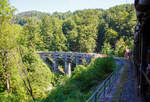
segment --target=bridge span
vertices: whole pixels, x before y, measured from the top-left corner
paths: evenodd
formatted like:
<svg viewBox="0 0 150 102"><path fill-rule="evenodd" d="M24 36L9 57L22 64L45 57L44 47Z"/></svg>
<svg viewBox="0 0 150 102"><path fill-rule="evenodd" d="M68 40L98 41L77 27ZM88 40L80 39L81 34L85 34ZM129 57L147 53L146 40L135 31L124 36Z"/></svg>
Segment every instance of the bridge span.
<svg viewBox="0 0 150 102"><path fill-rule="evenodd" d="M93 57L94 57L98 58L96 57L106 57L107 55L102 54L90 53L86 53L70 52L44 52L40 51L36 53L39 54L41 58L45 61L49 58L53 59L52 60L53 66L52 70L55 72L58 71L59 62L57 61L61 59L65 64L65 68L64 70L66 74L70 76L71 74L71 63L74 61L77 67L77 65L82 65L84 60L85 62L86 60L86 62L88 65Z"/></svg>

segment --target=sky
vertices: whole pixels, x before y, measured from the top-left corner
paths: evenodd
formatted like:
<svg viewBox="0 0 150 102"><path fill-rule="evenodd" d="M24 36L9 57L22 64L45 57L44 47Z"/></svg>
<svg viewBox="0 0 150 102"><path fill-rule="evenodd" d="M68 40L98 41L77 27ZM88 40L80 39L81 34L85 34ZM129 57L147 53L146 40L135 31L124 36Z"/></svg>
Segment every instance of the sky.
<svg viewBox="0 0 150 102"><path fill-rule="evenodd" d="M49 13L58 12L63 12L79 10L86 9L93 9L98 8L107 9L116 5L124 4L129 3L130 3L130 4L134 2L134 0L10 0L10 4L16 8L17 8L17 13L18 13L31 10L35 10Z"/></svg>

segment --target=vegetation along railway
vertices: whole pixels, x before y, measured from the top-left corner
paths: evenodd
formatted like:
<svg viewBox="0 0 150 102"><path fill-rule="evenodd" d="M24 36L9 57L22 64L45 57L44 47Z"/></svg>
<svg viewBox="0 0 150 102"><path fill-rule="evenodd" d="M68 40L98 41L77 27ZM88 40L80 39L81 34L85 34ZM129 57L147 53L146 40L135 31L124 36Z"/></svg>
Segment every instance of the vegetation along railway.
<svg viewBox="0 0 150 102"><path fill-rule="evenodd" d="M115 68L115 59L107 56L108 55L112 55L118 57L123 57L126 49L125 56L131 59L135 66L136 78L137 85L136 86L137 94L142 97L142 102L150 102L150 28L150 0L133 0L135 4L126 4L113 7L106 10L100 9L92 9L78 10L74 12L58 13L49 14L36 11L31 11L20 13L15 15L15 9L10 5L9 0L0 0L0 102L72 102L85 102L91 95L94 100L96 95L92 94L91 90L93 91L98 84L105 79L104 85L100 85L99 90L100 90L107 89L105 86L109 87L110 84L105 84L106 83L111 83L111 79L115 81L115 74L111 74ZM129 96L131 95L129 88L133 89L132 84L123 86L129 91L127 91ZM122 65L127 65L132 69L129 76L133 76L133 67L129 61L128 63ZM42 60L52 62L46 65ZM105 57L103 58L98 58L94 59L93 57ZM130 54L128 49L132 49ZM124 99L125 91L122 95ZM130 101L121 101L123 102L132 102ZM102 56L97 53L102 53ZM70 53L72 52L79 52L77 53ZM133 39L133 35L134 33L134 41ZM133 45L133 40L134 42L134 48ZM37 52L38 51L44 51L42 52ZM135 15L134 9L136 13ZM39 58L43 58L43 60Z"/></svg>

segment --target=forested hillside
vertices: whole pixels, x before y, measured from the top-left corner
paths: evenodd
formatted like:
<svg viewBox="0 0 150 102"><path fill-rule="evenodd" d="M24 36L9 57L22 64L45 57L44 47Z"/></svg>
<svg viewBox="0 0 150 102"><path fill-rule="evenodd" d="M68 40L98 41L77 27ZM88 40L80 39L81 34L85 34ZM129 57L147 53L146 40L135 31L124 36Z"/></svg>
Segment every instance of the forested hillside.
<svg viewBox="0 0 150 102"><path fill-rule="evenodd" d="M21 13L16 15L16 20L14 21L18 24L20 24L23 29L23 32L27 34L22 34L27 41L32 37L33 38L30 40L30 44L32 41L32 46L34 46L36 50L42 51L46 50L47 51L64 51L85 52L97 52L109 54L114 54L118 56L123 56L123 53L126 48L131 49L131 47L133 43L133 37L134 27L136 23L135 19L136 21L135 13L133 5L122 5L114 7L113 7L107 10L95 9L91 9L81 10L73 12L60 13L56 12L52 14L43 13L36 11L32 11Z"/></svg>
<svg viewBox="0 0 150 102"><path fill-rule="evenodd" d="M124 5L116 6L107 10L95 9L77 10L79 11L62 13L56 12L53 14L49 14L36 11L27 12L14 15L15 8L11 7L7 0L0 0L0 66L0 102L26 102L32 100L37 100L42 101L45 99L50 100L52 97L53 102L56 97L60 100L65 97L66 102L72 102L72 100L78 97L81 99L90 95L86 90L92 88L92 86L97 84L101 80L107 77L110 72L112 72L115 67L114 64L114 59L112 58L97 59L88 66L77 66L71 78L51 72L50 68L48 68L36 53L38 51L61 51L84 52L94 52L101 53L118 56L120 57L124 56L125 49L132 49L133 41L133 37L134 27L136 23L135 19L136 19L133 5ZM68 98L68 95L77 95L75 94L81 95L72 98ZM81 85L86 85L87 83L91 84L83 87ZM109 69L103 69L107 65ZM82 83L79 79L80 78L84 80ZM74 86L76 83L81 87ZM71 90L75 88L80 88L77 90ZM55 88L51 91L49 90L53 87ZM56 95L59 92L60 97ZM94 81L89 83L90 80L94 80ZM106 63L109 61L111 63ZM65 84L61 83L64 82Z"/></svg>

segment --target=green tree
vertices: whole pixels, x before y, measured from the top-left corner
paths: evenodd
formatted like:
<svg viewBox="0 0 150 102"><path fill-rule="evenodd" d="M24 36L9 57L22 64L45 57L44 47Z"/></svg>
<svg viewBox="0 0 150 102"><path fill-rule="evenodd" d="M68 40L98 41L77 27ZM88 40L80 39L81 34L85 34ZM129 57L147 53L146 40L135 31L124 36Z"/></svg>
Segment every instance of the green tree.
<svg viewBox="0 0 150 102"><path fill-rule="evenodd" d="M125 42L128 47L128 49L132 50L133 49L134 41L133 39L129 37L129 38L126 39Z"/></svg>
<svg viewBox="0 0 150 102"><path fill-rule="evenodd" d="M26 83L28 80L32 89L32 93L35 99L40 99L45 98L48 94L49 90L48 89L50 86L53 81L54 83L54 75L42 60L43 59L39 59L41 58L36 54L35 53L33 48L27 48L23 46L21 46L20 49L22 61L24 66L24 70L26 75L25 76L27 80Z"/></svg>
<svg viewBox="0 0 150 102"><path fill-rule="evenodd" d="M64 34L67 34L67 32L72 31L76 26L75 22L71 19L67 19L69 20L64 21L62 25L62 29Z"/></svg>
<svg viewBox="0 0 150 102"><path fill-rule="evenodd" d="M69 20L64 21L62 26L63 34L66 36L67 40L67 46L69 51L77 51L77 46L76 48L77 42L78 32L77 31L75 22L71 19L67 19Z"/></svg>
<svg viewBox="0 0 150 102"><path fill-rule="evenodd" d="M23 43L21 44L27 47L32 47L36 49L37 49L40 44L41 40L40 42L39 30L39 26L35 20L31 18L30 17L27 21L27 22L23 27L22 35L19 36L21 36L20 43Z"/></svg>
<svg viewBox="0 0 150 102"><path fill-rule="evenodd" d="M43 16L41 20L40 29L40 35L42 42L41 46L42 45L40 48L40 50L50 50L51 48L50 47L52 46L52 42L54 39L53 31L52 27L53 27L52 23L52 19L48 16Z"/></svg>
<svg viewBox="0 0 150 102"><path fill-rule="evenodd" d="M124 57L124 53L127 47L127 46L123 38L120 38L116 43L115 47L116 45L115 50L115 55L119 57Z"/></svg>
<svg viewBox="0 0 150 102"><path fill-rule="evenodd" d="M62 21L58 19L52 19L52 23L53 27L52 26L53 32L53 37L54 37L52 41L52 45L50 47L51 51L66 51L67 49L66 44L67 40L65 36L62 31Z"/></svg>
<svg viewBox="0 0 150 102"><path fill-rule="evenodd" d="M79 26L78 30L79 34L77 41L78 39L78 45L77 46L79 49L79 51L84 52L93 52L95 49L96 45L96 41L97 33L96 29L93 29L91 25L87 26Z"/></svg>
<svg viewBox="0 0 150 102"><path fill-rule="evenodd" d="M52 18L48 16L43 16L43 18L41 20L40 28L40 32L42 43L40 48L38 49L42 50L55 51L66 51L67 49L66 44L67 40L62 31L62 21L56 18Z"/></svg>
<svg viewBox="0 0 150 102"><path fill-rule="evenodd" d="M108 42L112 45L115 45L116 39L118 37L118 33L112 29L108 29L105 34L104 38L105 40L104 41Z"/></svg>
<svg viewBox="0 0 150 102"><path fill-rule="evenodd" d="M14 101L22 101L25 99L25 95L26 93L25 88L21 79L19 71L18 54L16 49L17 45L17 39L19 31L19 27L18 26L11 23L11 18L13 14L14 10L9 4L7 0L0 0L0 37L0 87L1 85L0 92L0 101L3 102L9 102L13 100Z"/></svg>
<svg viewBox="0 0 150 102"><path fill-rule="evenodd" d="M54 12L53 15L50 16L53 18L57 18L61 20L65 20L74 15L73 14L73 13L69 11L64 13L58 12Z"/></svg>
<svg viewBox="0 0 150 102"><path fill-rule="evenodd" d="M99 12L95 10L93 10L93 11L89 9L90 10L78 11L77 11L75 16L73 17L72 18L76 24L78 26L76 27L78 35L76 41L77 41L76 44L77 51L82 52L91 52L95 51L96 45L96 40L98 32L98 28L97 30L98 24L98 16Z"/></svg>
<svg viewBox="0 0 150 102"><path fill-rule="evenodd" d="M98 18L100 19L100 20L97 30L98 28L98 33L96 43L97 47L96 45L96 52L98 52L102 49L101 48L103 45L105 39L104 38L106 32L108 28L108 25L105 21L103 17Z"/></svg>
<svg viewBox="0 0 150 102"><path fill-rule="evenodd" d="M0 0L0 6L1 4L0 9L0 19L1 23L0 21L1 24L5 22L9 22L7 21L11 19L13 14L15 10L15 9L10 6L8 0Z"/></svg>
<svg viewBox="0 0 150 102"><path fill-rule="evenodd" d="M114 54L114 50L109 43L105 42L102 48L100 53L104 54L113 55Z"/></svg>

